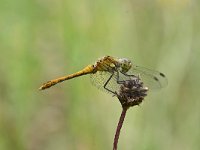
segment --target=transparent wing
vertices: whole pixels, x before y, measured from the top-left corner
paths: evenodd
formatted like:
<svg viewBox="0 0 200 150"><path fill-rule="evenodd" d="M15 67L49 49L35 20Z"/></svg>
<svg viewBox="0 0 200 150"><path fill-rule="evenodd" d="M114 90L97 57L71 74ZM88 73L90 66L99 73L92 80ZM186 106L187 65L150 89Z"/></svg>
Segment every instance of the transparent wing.
<svg viewBox="0 0 200 150"><path fill-rule="evenodd" d="M153 70L143 67L137 66L133 66L131 70L127 72L129 73L126 74L132 75L130 74L135 75L139 75L139 76L143 82L145 86L146 86L150 89L159 89L164 87L167 86L168 82L166 77L163 73Z"/></svg>
<svg viewBox="0 0 200 150"><path fill-rule="evenodd" d="M108 80L109 80L109 81L105 87L114 92L118 92L120 88L121 84L120 84L116 81L123 81L132 79L128 76L127 75L132 75L139 76L142 81L144 84L144 86L146 86L150 89L159 89L165 87L168 83L167 79L163 73L153 70L143 67L138 66L134 66L128 73L124 75L125 74L119 73L119 74L115 71L112 73L108 71L98 71L90 76L91 82L92 84L102 91L113 94L111 92L104 88L104 86ZM110 75L113 75L111 79L110 80L108 79L112 76Z"/></svg>
<svg viewBox="0 0 200 150"><path fill-rule="evenodd" d="M113 93L108 91L108 90L104 88L104 86L108 80L110 81L107 83L106 88L107 88L112 91L114 92L119 90L120 86L121 85L117 83L117 72L114 72L114 73L111 79L109 80L110 76L111 78L112 73L111 73L107 71L98 71L94 74L92 74L91 73L90 78L92 85L96 86L99 89L104 92L106 92L111 94Z"/></svg>

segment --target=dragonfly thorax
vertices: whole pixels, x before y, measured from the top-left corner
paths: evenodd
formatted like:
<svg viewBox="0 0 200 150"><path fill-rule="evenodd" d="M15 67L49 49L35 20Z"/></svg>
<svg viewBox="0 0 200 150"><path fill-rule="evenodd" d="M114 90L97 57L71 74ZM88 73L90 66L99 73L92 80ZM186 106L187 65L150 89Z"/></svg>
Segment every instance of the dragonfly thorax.
<svg viewBox="0 0 200 150"><path fill-rule="evenodd" d="M119 70L123 73L125 73L129 71L132 66L132 64L130 60L126 58L121 58L117 61L119 61L120 67L121 70Z"/></svg>

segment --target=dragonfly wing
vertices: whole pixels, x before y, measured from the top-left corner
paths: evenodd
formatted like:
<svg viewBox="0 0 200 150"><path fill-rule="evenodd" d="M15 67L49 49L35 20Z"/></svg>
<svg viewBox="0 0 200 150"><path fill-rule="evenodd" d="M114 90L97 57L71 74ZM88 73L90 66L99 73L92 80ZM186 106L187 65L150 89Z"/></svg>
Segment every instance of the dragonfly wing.
<svg viewBox="0 0 200 150"><path fill-rule="evenodd" d="M166 77L163 73L153 70L143 67L137 66L133 66L131 70L129 71L128 72L129 75L133 74L134 75L139 75L139 76L143 82L145 86L146 86L151 89L159 89L164 87L167 86L168 82Z"/></svg>
<svg viewBox="0 0 200 150"><path fill-rule="evenodd" d="M113 93L108 91L108 90L103 87L111 76L113 74L107 71L97 71L97 72L93 74L92 73L90 77L92 85L96 86L96 87L102 91L112 94ZM114 92L119 91L120 86L121 85L117 83L117 72L114 72L114 73L112 77L107 84L106 87L107 88L112 91Z"/></svg>

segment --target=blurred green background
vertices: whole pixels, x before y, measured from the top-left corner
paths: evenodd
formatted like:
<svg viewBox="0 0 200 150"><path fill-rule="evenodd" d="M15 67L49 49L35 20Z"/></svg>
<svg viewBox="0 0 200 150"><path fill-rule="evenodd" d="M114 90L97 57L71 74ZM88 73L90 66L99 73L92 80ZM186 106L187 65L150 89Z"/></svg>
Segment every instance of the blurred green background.
<svg viewBox="0 0 200 150"><path fill-rule="evenodd" d="M77 78L51 88L45 91L38 91L38 87L45 81L77 71L89 64L93 63L100 57L107 55L130 58L136 64L161 71L165 73L169 82L167 88L150 93L141 106L129 109L124 123L119 141L119 149L124 150L200 150L200 113L199 84L200 62L198 61L200 54L200 2L196 0L111 0L35 0L0 0L0 7L0 85L0 150L107 150L111 150L115 131L121 111L121 107L117 99L106 93L100 91L90 84L90 80L88 76Z"/></svg>

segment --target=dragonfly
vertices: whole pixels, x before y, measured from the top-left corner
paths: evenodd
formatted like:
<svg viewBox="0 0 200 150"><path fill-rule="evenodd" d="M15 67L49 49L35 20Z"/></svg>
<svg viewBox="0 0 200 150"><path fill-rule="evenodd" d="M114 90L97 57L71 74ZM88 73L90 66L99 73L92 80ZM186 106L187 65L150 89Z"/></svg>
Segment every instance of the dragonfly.
<svg viewBox="0 0 200 150"><path fill-rule="evenodd" d="M131 60L130 60L126 58L120 58L109 56L104 56L96 61L95 63L87 66L81 70L75 73L58 78L48 81L42 84L39 88L39 90L44 90L64 81L77 77L90 74L92 84L102 91L105 91L109 93L115 94L119 89L121 85L120 82L123 81L131 79L131 77L139 77L144 84L149 89L159 89L165 87L167 84L167 80L166 76L162 73L161 72L150 69L132 64Z"/></svg>

